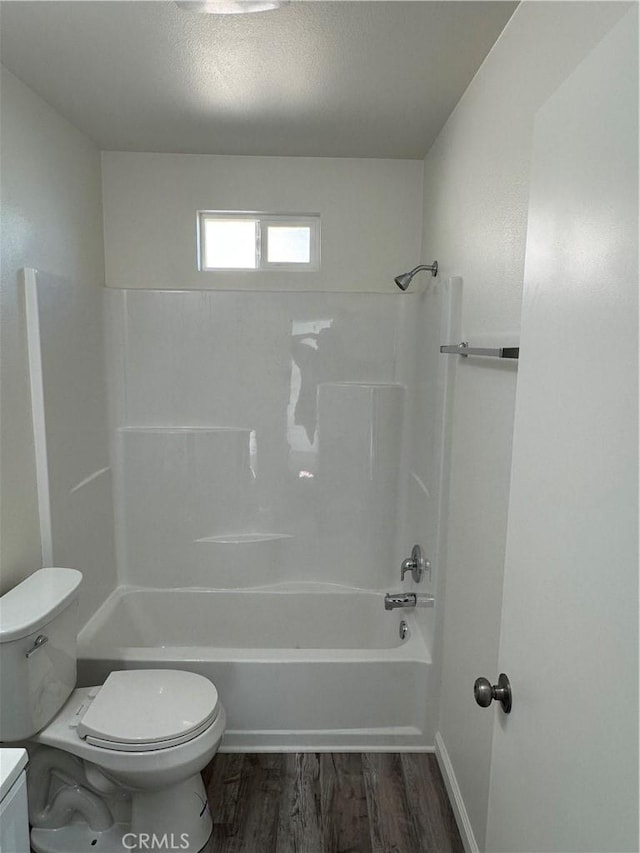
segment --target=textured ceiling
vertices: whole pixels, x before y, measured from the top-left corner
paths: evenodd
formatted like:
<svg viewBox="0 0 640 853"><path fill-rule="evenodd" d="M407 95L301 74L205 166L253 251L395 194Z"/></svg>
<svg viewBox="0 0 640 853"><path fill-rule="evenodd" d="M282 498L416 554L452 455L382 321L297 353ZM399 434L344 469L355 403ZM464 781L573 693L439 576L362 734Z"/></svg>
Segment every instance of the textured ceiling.
<svg viewBox="0 0 640 853"><path fill-rule="evenodd" d="M104 149L195 153L422 158L517 5L501 1L444 2L294 2L279 11L245 16L206 16L181 11L171 2L34 2L5 0L0 4L1 58L3 64Z"/></svg>

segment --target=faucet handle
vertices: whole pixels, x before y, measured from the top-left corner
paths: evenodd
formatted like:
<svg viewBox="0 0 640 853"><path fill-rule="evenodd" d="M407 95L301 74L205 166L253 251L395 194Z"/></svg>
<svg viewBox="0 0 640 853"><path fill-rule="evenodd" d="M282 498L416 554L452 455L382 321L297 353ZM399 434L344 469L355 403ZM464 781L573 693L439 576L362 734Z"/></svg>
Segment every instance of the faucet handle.
<svg viewBox="0 0 640 853"><path fill-rule="evenodd" d="M414 582L419 583L422 579L425 571L431 571L431 565L429 561L423 557L421 546L417 544L412 547L411 557L404 560L401 565L401 580L403 580L407 571L411 571Z"/></svg>

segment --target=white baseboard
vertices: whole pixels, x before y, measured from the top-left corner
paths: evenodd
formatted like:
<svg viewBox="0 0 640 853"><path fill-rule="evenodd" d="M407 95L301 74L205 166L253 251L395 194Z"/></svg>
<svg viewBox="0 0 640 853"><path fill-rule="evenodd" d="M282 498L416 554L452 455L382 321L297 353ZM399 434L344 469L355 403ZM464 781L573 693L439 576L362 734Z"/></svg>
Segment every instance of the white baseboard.
<svg viewBox="0 0 640 853"><path fill-rule="evenodd" d="M437 732L435 736L435 754L442 774L466 853L479 853L479 848L464 803L460 789L457 782L451 761L441 734Z"/></svg>
<svg viewBox="0 0 640 853"><path fill-rule="evenodd" d="M236 753L247 752L390 752L434 752L434 746L426 742L423 732L417 728L410 727L332 730L272 730L256 731L227 729L218 752Z"/></svg>

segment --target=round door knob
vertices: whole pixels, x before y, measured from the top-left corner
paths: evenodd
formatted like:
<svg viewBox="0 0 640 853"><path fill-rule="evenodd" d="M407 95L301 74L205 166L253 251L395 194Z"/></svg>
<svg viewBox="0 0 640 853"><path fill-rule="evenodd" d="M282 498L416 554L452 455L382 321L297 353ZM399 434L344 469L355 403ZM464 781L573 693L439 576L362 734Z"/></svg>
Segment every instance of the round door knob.
<svg viewBox="0 0 640 853"><path fill-rule="evenodd" d="M506 674L501 673L499 677L497 685L491 685L488 679L481 677L477 679L474 684L474 694L475 700L480 707L489 707L494 699L500 702L504 713L510 713L512 706L512 699L510 683Z"/></svg>
<svg viewBox="0 0 640 853"><path fill-rule="evenodd" d="M489 679L480 676L474 683L474 694L477 704L484 708L489 707L493 699L493 689Z"/></svg>

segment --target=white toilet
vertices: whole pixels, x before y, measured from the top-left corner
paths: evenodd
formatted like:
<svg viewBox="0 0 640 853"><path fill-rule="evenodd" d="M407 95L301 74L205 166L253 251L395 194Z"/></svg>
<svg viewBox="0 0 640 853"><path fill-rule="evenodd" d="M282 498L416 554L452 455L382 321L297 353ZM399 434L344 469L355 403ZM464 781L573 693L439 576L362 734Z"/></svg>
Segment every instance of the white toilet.
<svg viewBox="0 0 640 853"><path fill-rule="evenodd" d="M212 681L193 673L174 670L134 670L113 672L101 687L76 688L76 647L78 596L81 572L64 568L43 568L0 598L0 742L7 743L27 742L30 758L28 785L32 849L38 853L72 853L88 851L111 853L152 848L195 853L203 848L211 834L212 824L200 772L216 753L225 729L226 716Z"/></svg>

